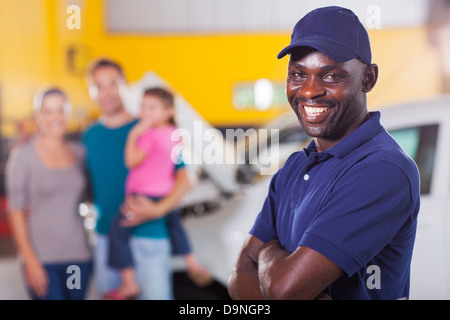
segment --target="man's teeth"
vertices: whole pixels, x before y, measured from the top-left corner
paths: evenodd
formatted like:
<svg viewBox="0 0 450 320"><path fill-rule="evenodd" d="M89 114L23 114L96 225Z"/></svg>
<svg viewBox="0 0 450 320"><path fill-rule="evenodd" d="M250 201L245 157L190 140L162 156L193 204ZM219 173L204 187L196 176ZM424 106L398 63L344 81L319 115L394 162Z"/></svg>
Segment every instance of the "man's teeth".
<svg viewBox="0 0 450 320"><path fill-rule="evenodd" d="M308 116L316 116L321 114L329 110L331 108L327 107L310 107L304 106L305 111Z"/></svg>

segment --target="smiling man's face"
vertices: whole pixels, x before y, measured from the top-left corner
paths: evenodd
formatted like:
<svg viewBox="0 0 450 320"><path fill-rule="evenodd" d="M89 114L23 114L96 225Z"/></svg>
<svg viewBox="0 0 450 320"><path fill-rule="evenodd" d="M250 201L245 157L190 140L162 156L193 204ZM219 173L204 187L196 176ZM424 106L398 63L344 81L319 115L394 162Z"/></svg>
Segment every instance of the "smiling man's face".
<svg viewBox="0 0 450 320"><path fill-rule="evenodd" d="M371 75L372 70L366 70L377 65L368 66L356 59L345 62L336 62L323 53L314 49L306 47L300 47L291 52L288 71L286 90L288 99L304 130L310 136L316 138L316 141L325 140L329 144L334 145L356 129L368 118L366 95L375 85L377 73Z"/></svg>

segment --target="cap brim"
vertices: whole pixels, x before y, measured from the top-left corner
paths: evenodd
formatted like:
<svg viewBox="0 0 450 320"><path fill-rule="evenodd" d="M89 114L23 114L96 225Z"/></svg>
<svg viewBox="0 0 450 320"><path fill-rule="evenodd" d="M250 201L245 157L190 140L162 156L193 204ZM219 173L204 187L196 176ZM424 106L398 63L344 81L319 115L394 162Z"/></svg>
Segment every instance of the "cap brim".
<svg viewBox="0 0 450 320"><path fill-rule="evenodd" d="M285 48L278 54L277 58L280 59L291 52L294 49L300 47L310 47L315 49L325 54L332 59L337 62L346 62L358 57L355 53L348 49L330 40L318 39L302 39L290 44L290 45Z"/></svg>

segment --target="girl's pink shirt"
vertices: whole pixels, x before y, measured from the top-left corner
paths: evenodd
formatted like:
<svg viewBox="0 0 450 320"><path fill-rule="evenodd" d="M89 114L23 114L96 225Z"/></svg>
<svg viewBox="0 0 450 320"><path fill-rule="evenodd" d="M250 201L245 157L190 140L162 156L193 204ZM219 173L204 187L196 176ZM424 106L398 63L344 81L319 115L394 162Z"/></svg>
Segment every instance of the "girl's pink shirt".
<svg viewBox="0 0 450 320"><path fill-rule="evenodd" d="M129 170L126 182L125 191L127 195L135 193L148 196L161 197L167 195L172 189L174 185L174 172L175 164L172 158L172 149L180 142L171 140L172 134L176 128L172 125L168 126L151 128L138 138L138 148L148 154L143 162L136 167Z"/></svg>

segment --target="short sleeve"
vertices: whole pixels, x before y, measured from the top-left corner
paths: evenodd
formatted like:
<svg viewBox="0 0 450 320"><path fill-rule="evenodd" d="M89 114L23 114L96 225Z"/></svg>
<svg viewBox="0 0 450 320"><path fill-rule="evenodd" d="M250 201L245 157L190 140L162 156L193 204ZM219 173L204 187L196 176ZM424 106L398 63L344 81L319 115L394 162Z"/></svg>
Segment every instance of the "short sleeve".
<svg viewBox="0 0 450 320"><path fill-rule="evenodd" d="M416 216L418 209L418 200L412 198L412 187L410 181L402 169L388 162L382 162L358 166L351 170L336 184L324 205L303 235L299 245L308 247L322 254L337 264L350 276L362 267L388 244L402 228L406 228L411 225Z"/></svg>
<svg viewBox="0 0 450 320"><path fill-rule="evenodd" d="M277 180L279 173L278 171L272 178L269 187L268 194L264 202L262 209L258 215L252 228L249 233L265 243L278 238L277 234L276 225L277 201Z"/></svg>
<svg viewBox="0 0 450 320"><path fill-rule="evenodd" d="M11 150L7 161L5 173L6 195L7 193L9 211L18 210L25 210L27 205L28 195L29 170L30 170L25 148L20 146Z"/></svg>
<svg viewBox="0 0 450 320"><path fill-rule="evenodd" d="M186 168L186 164L184 162L181 153L178 158L178 160L175 165L175 169L174 167L175 172L182 169Z"/></svg>

